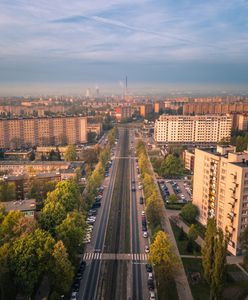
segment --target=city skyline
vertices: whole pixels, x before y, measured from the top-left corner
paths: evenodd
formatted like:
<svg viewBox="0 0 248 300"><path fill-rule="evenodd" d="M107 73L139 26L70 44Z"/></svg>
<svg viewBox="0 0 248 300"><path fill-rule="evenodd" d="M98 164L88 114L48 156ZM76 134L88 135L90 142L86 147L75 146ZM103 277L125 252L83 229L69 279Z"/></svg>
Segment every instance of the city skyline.
<svg viewBox="0 0 248 300"><path fill-rule="evenodd" d="M45 86L45 92L52 90L52 85L81 85L107 85L116 90L120 89L119 82L123 80L127 74L130 82L135 86L144 87L155 86L159 92L163 92L164 86L189 86L195 89L201 89L205 84L210 90L214 90L218 85L221 89L227 87L234 90L245 87L248 78L247 39L247 20L248 6L247 1L237 0L227 3L223 1L176 1L125 1L121 0L115 1L85 1L81 2L76 0L69 3L65 1L55 2L44 1L33 4L27 1L3 1L0 5L0 59L0 91L2 95L7 87L19 86L19 90L25 89L29 91L37 85Z"/></svg>

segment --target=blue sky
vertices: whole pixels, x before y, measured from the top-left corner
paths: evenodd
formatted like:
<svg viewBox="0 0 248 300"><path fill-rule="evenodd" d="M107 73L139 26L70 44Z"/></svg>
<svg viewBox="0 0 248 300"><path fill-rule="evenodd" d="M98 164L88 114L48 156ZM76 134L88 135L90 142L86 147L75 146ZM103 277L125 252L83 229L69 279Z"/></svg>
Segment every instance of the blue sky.
<svg viewBox="0 0 248 300"><path fill-rule="evenodd" d="M22 0L0 0L0 86L9 84L74 83L100 83L108 82L116 85L127 74L130 82L142 84L153 84L211 85L236 86L248 84L248 0L110 0L42 0L38 1Z"/></svg>

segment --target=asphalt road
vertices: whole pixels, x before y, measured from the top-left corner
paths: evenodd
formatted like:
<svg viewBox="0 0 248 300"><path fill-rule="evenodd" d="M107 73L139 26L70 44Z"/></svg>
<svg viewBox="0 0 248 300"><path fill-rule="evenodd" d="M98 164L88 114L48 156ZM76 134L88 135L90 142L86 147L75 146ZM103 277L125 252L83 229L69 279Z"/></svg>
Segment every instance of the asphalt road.
<svg viewBox="0 0 248 300"><path fill-rule="evenodd" d="M103 185L106 187L104 192L102 201L102 205L98 211L97 220L96 220L92 236L92 241L87 247L85 252L104 252L104 242L105 238L108 219L115 180L117 171L118 163L118 159L114 159L110 172L110 176L104 179ZM84 275L79 293L78 299L83 299L87 300L91 299L94 300L96 295L97 287L99 278L99 274L101 265L101 261L97 260L90 261L92 262L87 262L87 266L86 271ZM120 153L120 140L116 146L115 155L118 157Z"/></svg>
<svg viewBox="0 0 248 300"><path fill-rule="evenodd" d="M124 134L125 129L119 129L119 141L116 146L115 155L112 166L110 170L110 176L105 179L103 184L105 188L102 201L102 205L98 210L97 219L94 226L91 243L87 245L86 252L104 253L107 252L111 253L109 246L109 238L105 236L109 234L109 223L112 216L112 202L115 201L116 187L121 173L119 168L126 168L130 174L130 183L126 184L123 193L129 195L122 197L130 200L130 209L121 206L121 210L124 214L128 214L126 218L119 214L116 216L116 220L120 219L119 223L113 223L120 228L120 235L114 251L112 253L126 253L128 248L123 241L127 234L128 229L130 232L130 247L129 251L132 253L144 253L144 248L148 243L148 239L142 237L141 215L141 211L144 210L144 206L139 204L139 198L142 194L142 191L138 190L138 180L134 155L134 148L135 146L133 130L129 129L130 138L134 141L131 143L130 158L126 152L124 158L119 158L123 156L123 148L126 144L128 140ZM144 262L134 261L121 262L116 260L111 262L99 260L87 261L86 271L83 278L79 292L78 299L82 300L111 299L123 299L136 300L149 299L149 293L147 287L147 275ZM135 181L136 191L132 193L131 189L132 181ZM115 290L112 295L106 292L106 283L108 291ZM115 275L107 275L109 270Z"/></svg>

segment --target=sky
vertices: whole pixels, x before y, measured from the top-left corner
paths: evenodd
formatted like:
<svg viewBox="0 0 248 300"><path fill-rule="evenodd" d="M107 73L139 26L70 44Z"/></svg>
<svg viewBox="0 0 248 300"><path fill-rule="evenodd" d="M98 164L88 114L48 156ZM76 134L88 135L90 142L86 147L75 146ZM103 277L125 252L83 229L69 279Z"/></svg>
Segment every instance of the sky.
<svg viewBox="0 0 248 300"><path fill-rule="evenodd" d="M248 0L108 0L41 0L37 1L25 0L0 0L0 94L12 90L16 92L33 87L41 86L48 91L54 86L64 92L69 87L94 87L120 89L126 75L130 89L156 86L158 90L167 87L214 87L238 89L248 87Z"/></svg>

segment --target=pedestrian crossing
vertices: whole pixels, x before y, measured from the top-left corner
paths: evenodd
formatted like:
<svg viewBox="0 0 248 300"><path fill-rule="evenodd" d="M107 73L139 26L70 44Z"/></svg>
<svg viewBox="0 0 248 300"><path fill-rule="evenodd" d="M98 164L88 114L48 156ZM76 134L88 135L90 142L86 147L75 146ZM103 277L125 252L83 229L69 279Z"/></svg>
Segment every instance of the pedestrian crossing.
<svg viewBox="0 0 248 300"><path fill-rule="evenodd" d="M83 260L121 260L140 261L147 261L148 259L148 254L142 253L132 253L128 254L124 253L109 253L91 252L85 252L83 256Z"/></svg>

